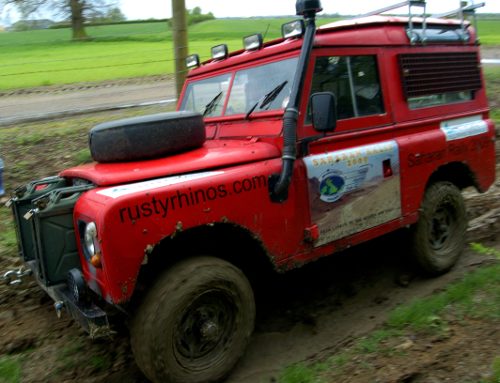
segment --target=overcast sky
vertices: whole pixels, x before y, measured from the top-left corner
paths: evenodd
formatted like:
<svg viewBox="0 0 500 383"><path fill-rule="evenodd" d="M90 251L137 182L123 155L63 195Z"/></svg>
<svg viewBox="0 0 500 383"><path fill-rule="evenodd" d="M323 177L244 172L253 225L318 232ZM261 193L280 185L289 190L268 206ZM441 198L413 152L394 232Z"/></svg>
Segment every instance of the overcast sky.
<svg viewBox="0 0 500 383"><path fill-rule="evenodd" d="M185 0L187 9L192 9L197 6L201 8L204 13L211 12L218 18L226 17L283 16L295 14L295 0ZM156 18L171 18L171 0L115 0L128 20ZM325 13L333 14L354 15L361 14L393 4L401 2L401 0L321 0ZM427 12L432 14L445 12L458 8L460 0L427 0ZM9 25L19 19L17 12L11 7L7 7L2 10L0 6L0 24ZM492 13L500 13L500 0L474 0L475 3L486 2L486 6L480 9L479 12ZM51 15L34 15L35 18L52 18ZM406 12L408 8L402 8L397 12L402 13Z"/></svg>
<svg viewBox="0 0 500 383"><path fill-rule="evenodd" d="M201 8L204 13L211 12L217 17L241 17L277 15L293 15L295 11L295 0L185 0L187 9L191 9L197 6ZM121 9L129 19L166 18L171 17L171 0L121 0ZM356 14L364 13L393 4L401 2L401 0L321 0L325 13ZM459 7L459 0L427 0L428 13L442 13ZM480 12L500 13L500 0L484 0L486 5ZM475 3L483 2L476 0Z"/></svg>

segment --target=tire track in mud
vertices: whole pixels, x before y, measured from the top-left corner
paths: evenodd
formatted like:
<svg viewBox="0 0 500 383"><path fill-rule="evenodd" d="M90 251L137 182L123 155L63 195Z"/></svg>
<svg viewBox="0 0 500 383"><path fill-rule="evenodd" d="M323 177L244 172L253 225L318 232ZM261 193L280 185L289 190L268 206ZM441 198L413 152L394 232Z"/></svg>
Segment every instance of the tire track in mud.
<svg viewBox="0 0 500 383"><path fill-rule="evenodd" d="M437 278L427 279L414 274L411 267L405 260L404 236L397 233L337 256L332 260L321 260L303 270L297 270L292 276L284 276L280 286L275 282L271 282L266 300L260 302L260 316L255 333L246 354L226 382L233 383L273 382L285 366L297 362L320 359L341 349L384 323L389 312L398 305L416 298L430 295L480 265L490 262L491 258L479 255L467 250L452 272Z"/></svg>

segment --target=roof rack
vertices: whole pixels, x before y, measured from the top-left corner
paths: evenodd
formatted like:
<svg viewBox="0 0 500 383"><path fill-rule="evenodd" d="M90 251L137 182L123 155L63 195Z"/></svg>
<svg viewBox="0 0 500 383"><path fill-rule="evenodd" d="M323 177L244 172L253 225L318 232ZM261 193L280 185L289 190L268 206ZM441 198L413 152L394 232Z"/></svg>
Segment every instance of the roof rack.
<svg viewBox="0 0 500 383"><path fill-rule="evenodd" d="M407 6L409 6L410 7L409 11L411 14L411 7L413 6L420 6L425 8L426 4L426 0L407 0L402 2L398 3L382 8L363 14L356 17L366 17L380 14L389 11Z"/></svg>
<svg viewBox="0 0 500 383"><path fill-rule="evenodd" d="M407 32L408 36L412 45L420 41L423 43L427 40L426 35L426 29L427 31L426 22L426 0L407 0L402 2L398 3L382 8L369 12L357 17L365 17L377 15L386 12L407 6L408 6L408 10L409 26ZM419 30L416 29L414 23L414 17L418 17L416 16L422 17L422 28ZM415 14L412 10L416 7L422 8L420 14Z"/></svg>
<svg viewBox="0 0 500 383"><path fill-rule="evenodd" d="M472 16L473 18L474 27L476 31L476 36L478 35L478 27L477 18L475 10L481 8L485 6L485 2L474 4L473 0L472 0L472 4L468 4L468 1L460 1L460 8L447 12L439 14L432 15L432 17L439 18L444 18L456 16L460 16L459 17L461 21L461 26L462 34L466 36L465 26L465 22L466 16ZM479 39L476 37L476 44L479 43Z"/></svg>
<svg viewBox="0 0 500 383"><path fill-rule="evenodd" d="M460 27L460 31L452 30L438 31L427 28L426 0L407 0L389 6L372 11L357 17L365 17L379 15L385 12L408 6L408 25L407 34L412 45L419 43L424 44L428 42L465 42L469 41L470 35L466 27L465 20L465 16L470 15L474 16L474 25L477 31L477 20L475 14L475 9L482 7L486 4L484 3L473 4L473 0L471 5L468 1L460 1L460 6L458 9L438 15L434 15L431 17L440 18L454 16L458 15L461 21ZM421 26L415 26L414 17L421 17ZM415 7L421 8L421 12L415 13L413 11Z"/></svg>

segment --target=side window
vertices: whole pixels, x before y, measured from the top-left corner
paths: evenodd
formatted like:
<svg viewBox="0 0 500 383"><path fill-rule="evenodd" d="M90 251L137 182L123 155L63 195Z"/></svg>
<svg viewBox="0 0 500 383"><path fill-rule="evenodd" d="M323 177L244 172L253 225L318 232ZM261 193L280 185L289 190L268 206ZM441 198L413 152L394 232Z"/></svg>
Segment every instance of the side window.
<svg viewBox="0 0 500 383"><path fill-rule="evenodd" d="M337 113L338 119L346 119L384 113L383 101L376 60L376 56L338 56L318 57L316 60L312 84L311 94L318 92L331 92L335 94L337 101ZM310 121L310 114L308 111L308 121Z"/></svg>
<svg viewBox="0 0 500 383"><path fill-rule="evenodd" d="M482 87L479 65L480 61L477 52L439 52L435 53L415 53L398 55L401 71L403 90L410 109L415 109L468 101L472 100L476 91Z"/></svg>

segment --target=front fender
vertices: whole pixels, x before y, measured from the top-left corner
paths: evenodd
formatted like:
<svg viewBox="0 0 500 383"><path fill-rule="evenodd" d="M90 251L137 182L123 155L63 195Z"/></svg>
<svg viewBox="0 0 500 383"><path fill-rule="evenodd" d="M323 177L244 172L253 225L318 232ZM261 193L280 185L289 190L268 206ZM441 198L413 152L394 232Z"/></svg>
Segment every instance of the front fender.
<svg viewBox="0 0 500 383"><path fill-rule="evenodd" d="M89 286L103 296L109 303L123 303L131 298L144 256L164 239L181 231L213 223L230 221L250 231L261 239L268 253L279 259L289 256L298 250L302 244L305 214L297 216L296 211L298 205L297 194L306 197L292 188L289 200L282 204L272 203L269 197L268 180L270 175L279 171L281 164L279 158L226 169L169 177L113 187L95 189L85 194L78 202L75 209L75 227L82 227L81 222L95 221L98 229L98 239L102 254L102 269L95 269L82 253L83 270Z"/></svg>

